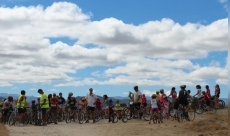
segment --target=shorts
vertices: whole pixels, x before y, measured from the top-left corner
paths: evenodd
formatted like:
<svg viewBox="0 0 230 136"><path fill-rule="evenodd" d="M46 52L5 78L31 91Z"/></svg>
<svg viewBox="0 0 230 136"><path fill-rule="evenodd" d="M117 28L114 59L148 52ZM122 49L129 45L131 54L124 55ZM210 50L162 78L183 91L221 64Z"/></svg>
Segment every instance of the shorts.
<svg viewBox="0 0 230 136"><path fill-rule="evenodd" d="M208 101L210 100L206 101L206 105L209 106L210 106L210 101Z"/></svg>
<svg viewBox="0 0 230 136"><path fill-rule="evenodd" d="M7 116L7 115L9 111L9 109L3 109L3 115L6 116Z"/></svg>
<svg viewBox="0 0 230 136"><path fill-rule="evenodd" d="M21 114L25 113L26 112L25 108L18 108L18 113Z"/></svg>
<svg viewBox="0 0 230 136"><path fill-rule="evenodd" d="M184 106L187 106L188 105L188 101L185 99L180 99L179 102L181 104Z"/></svg>
<svg viewBox="0 0 230 136"><path fill-rule="evenodd" d="M41 108L42 115L45 115L47 112L47 108Z"/></svg>
<svg viewBox="0 0 230 136"><path fill-rule="evenodd" d="M152 108L151 111L154 112L154 111L158 113L159 113L159 109L157 108Z"/></svg>
<svg viewBox="0 0 230 136"><path fill-rule="evenodd" d="M141 103L137 102L139 103L134 103L133 105L136 109L140 109L140 107Z"/></svg>
<svg viewBox="0 0 230 136"><path fill-rule="evenodd" d="M89 111L94 111L95 109L95 107L92 107L88 106L87 109Z"/></svg>

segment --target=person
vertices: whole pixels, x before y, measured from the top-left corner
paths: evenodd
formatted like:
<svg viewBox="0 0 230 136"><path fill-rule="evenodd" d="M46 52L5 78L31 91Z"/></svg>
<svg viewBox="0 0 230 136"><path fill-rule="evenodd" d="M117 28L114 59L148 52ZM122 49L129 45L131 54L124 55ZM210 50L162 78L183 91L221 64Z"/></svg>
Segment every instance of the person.
<svg viewBox="0 0 230 136"><path fill-rule="evenodd" d="M79 110L82 111L86 111L86 108L87 102L85 97L81 97L79 103L78 107L79 105Z"/></svg>
<svg viewBox="0 0 230 136"><path fill-rule="evenodd" d="M160 89L160 95L161 93L160 98L160 103L163 105L165 101L166 95L164 92L164 89Z"/></svg>
<svg viewBox="0 0 230 136"><path fill-rule="evenodd" d="M163 108L164 106L164 111L166 119L169 119L169 102L167 97L164 98Z"/></svg>
<svg viewBox="0 0 230 136"><path fill-rule="evenodd" d="M98 99L97 97L96 104L96 109L100 111L101 111L102 104L99 97Z"/></svg>
<svg viewBox="0 0 230 136"><path fill-rule="evenodd" d="M175 102L173 106L173 111L174 113L172 121L177 118L177 112L180 104L178 99L179 99L177 96Z"/></svg>
<svg viewBox="0 0 230 136"><path fill-rule="evenodd" d="M142 104L141 104L144 109L147 105L147 100L145 96L145 94L143 94L142 97Z"/></svg>
<svg viewBox="0 0 230 136"><path fill-rule="evenodd" d="M40 100L40 106L42 113L43 126L44 125L48 124L47 123L47 111L49 108L49 102L47 94L45 93L44 92L42 89L38 89L38 93L41 95Z"/></svg>
<svg viewBox="0 0 230 136"><path fill-rule="evenodd" d="M109 113L108 109L109 105L109 100L108 102L109 98L106 94L104 95L103 96L103 100L104 100L102 104L103 105L105 106L104 111L105 109L105 116L106 116L110 115L107 113Z"/></svg>
<svg viewBox="0 0 230 136"><path fill-rule="evenodd" d="M74 96L71 96L69 101L68 102L70 109L70 114L71 116L70 117L74 119L76 121L75 119L77 119L77 113L76 115L77 105L77 101Z"/></svg>
<svg viewBox="0 0 230 136"><path fill-rule="evenodd" d="M2 119L3 117L2 121L3 119L3 123L6 123L7 121L7 116L10 109L11 106L12 108L13 98L12 96L9 96L8 99L6 99L3 103L3 110L2 108L3 112Z"/></svg>
<svg viewBox="0 0 230 136"><path fill-rule="evenodd" d="M65 102L65 98L63 98L62 94L60 91L58 99L58 103L59 117L63 117L62 116L62 112L65 106L64 107L66 100ZM59 118L59 119L60 119L61 118Z"/></svg>
<svg viewBox="0 0 230 136"><path fill-rule="evenodd" d="M151 124L152 118L155 111L158 117L158 122L160 125L160 115L158 107L159 103L160 104L156 97L156 94L152 94L151 99L152 97L151 102L151 111L150 115L151 113L150 118L149 124Z"/></svg>
<svg viewBox="0 0 230 136"><path fill-rule="evenodd" d="M211 94L210 89L208 85L205 86L206 90L206 94L210 97L208 98L211 98Z"/></svg>
<svg viewBox="0 0 230 136"><path fill-rule="evenodd" d="M73 95L73 93L71 92L69 92L65 106L65 111L68 112L68 110L70 107L69 106L69 102L71 98Z"/></svg>
<svg viewBox="0 0 230 136"><path fill-rule="evenodd" d="M19 117L19 124L17 125L22 126L25 124L23 124L23 120L26 109L26 104L25 95L26 93L23 89L21 92L21 96L20 94L17 100L17 105Z"/></svg>
<svg viewBox="0 0 230 136"><path fill-rule="evenodd" d="M31 106L32 112L37 111L37 108L36 101L34 100L31 101Z"/></svg>
<svg viewBox="0 0 230 136"><path fill-rule="evenodd" d="M206 107L209 112L210 110L210 99L212 99L208 96L210 95L208 94L204 91L202 91L203 96L204 96L202 100L204 100L206 103L207 107Z"/></svg>
<svg viewBox="0 0 230 136"><path fill-rule="evenodd" d="M215 87L215 95L214 99L215 103L215 108L217 108L218 110L219 106L219 100L220 92L220 88L218 84L216 84Z"/></svg>
<svg viewBox="0 0 230 136"><path fill-rule="evenodd" d="M158 91L156 91L156 98L159 102L160 100L160 92Z"/></svg>
<svg viewBox="0 0 230 136"><path fill-rule="evenodd" d="M55 124L59 123L57 121L57 117L58 103L58 99L56 95L56 93L54 93L52 98L50 98L50 109L49 113L50 111L52 115L53 113L54 119L54 124Z"/></svg>
<svg viewBox="0 0 230 136"><path fill-rule="evenodd" d="M169 97L172 96L172 106L173 106L176 100L177 94L175 87L172 87Z"/></svg>
<svg viewBox="0 0 230 136"><path fill-rule="evenodd" d="M186 86L187 85L182 85L180 86L181 90L179 92L179 103L185 107L185 116L188 117L189 104L187 100L187 91L185 90Z"/></svg>
<svg viewBox="0 0 230 136"><path fill-rule="evenodd" d="M90 112L91 112L93 120L93 123L95 123L95 114L94 113L95 107L97 96L93 93L93 89L91 87L89 90L89 94L87 94L86 98L88 103L87 104L87 112L89 117ZM87 119L86 122L87 123L90 121Z"/></svg>
<svg viewBox="0 0 230 136"><path fill-rule="evenodd" d="M187 98L188 102L191 102L193 99L190 94L191 94L191 91L189 90L187 90Z"/></svg>
<svg viewBox="0 0 230 136"><path fill-rule="evenodd" d="M109 116L108 120L109 118L108 122L114 122L114 120L111 120L111 116L114 111L113 109L114 107L112 99L110 99L108 100L109 104L108 111L109 109Z"/></svg>
<svg viewBox="0 0 230 136"><path fill-rule="evenodd" d="M134 101L133 106L137 109L139 110L142 102L142 95L138 88L138 86L134 86L134 94L133 92L134 96ZM142 117L142 113L139 113L140 120ZM131 114L132 116L132 112L131 110Z"/></svg>
<svg viewBox="0 0 230 136"><path fill-rule="evenodd" d="M194 98L197 94L198 102L199 108L198 106L199 110L201 107L201 99L203 99L201 88L201 86L200 85L196 85L197 93L193 96Z"/></svg>
<svg viewBox="0 0 230 136"><path fill-rule="evenodd" d="M122 110L119 100L117 100L115 106L115 110L117 113L119 119L121 119L121 112Z"/></svg>

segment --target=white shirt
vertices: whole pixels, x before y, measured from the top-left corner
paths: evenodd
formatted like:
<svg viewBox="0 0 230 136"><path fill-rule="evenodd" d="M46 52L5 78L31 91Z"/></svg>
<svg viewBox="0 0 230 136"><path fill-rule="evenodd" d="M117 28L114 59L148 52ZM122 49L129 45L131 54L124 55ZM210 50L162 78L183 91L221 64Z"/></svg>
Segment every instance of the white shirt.
<svg viewBox="0 0 230 136"><path fill-rule="evenodd" d="M202 97L202 91L199 89L197 89L198 93L197 95L199 99L200 98Z"/></svg>
<svg viewBox="0 0 230 136"><path fill-rule="evenodd" d="M137 93L135 90L134 95L134 103L141 102L142 101L141 98L142 94L138 89ZM140 97L139 101L137 101L139 96L140 96Z"/></svg>
<svg viewBox="0 0 230 136"><path fill-rule="evenodd" d="M86 98L88 101L88 106L91 107L95 107L95 104L97 97L95 94L89 95L91 94L87 94Z"/></svg>
<svg viewBox="0 0 230 136"><path fill-rule="evenodd" d="M12 103L7 100L6 101L5 99L3 108L5 109L9 109L9 108Z"/></svg>
<svg viewBox="0 0 230 136"><path fill-rule="evenodd" d="M157 101L157 99L152 99L151 102L151 108L158 108Z"/></svg>

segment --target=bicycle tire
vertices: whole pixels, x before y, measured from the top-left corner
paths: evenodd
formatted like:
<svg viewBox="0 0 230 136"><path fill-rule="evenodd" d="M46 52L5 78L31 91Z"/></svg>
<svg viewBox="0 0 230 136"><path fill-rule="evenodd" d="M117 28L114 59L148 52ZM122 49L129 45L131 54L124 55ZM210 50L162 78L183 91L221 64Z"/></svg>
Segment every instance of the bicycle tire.
<svg viewBox="0 0 230 136"><path fill-rule="evenodd" d="M158 120L157 114L156 116L154 113L153 118L154 119L152 119L154 124L156 124Z"/></svg>
<svg viewBox="0 0 230 136"><path fill-rule="evenodd" d="M128 119L126 114L124 113L126 112L122 112L121 116L122 120L123 123L127 123Z"/></svg>
<svg viewBox="0 0 230 136"><path fill-rule="evenodd" d="M219 106L222 110L223 109L225 108L225 102L223 100L219 100Z"/></svg>
<svg viewBox="0 0 230 136"><path fill-rule="evenodd" d="M70 113L68 112L66 115L66 121L65 119L66 123L70 123L71 121L70 117Z"/></svg>
<svg viewBox="0 0 230 136"><path fill-rule="evenodd" d="M84 113L83 114L82 112L78 114L78 120L79 124L83 124L85 120L84 116L85 118Z"/></svg>
<svg viewBox="0 0 230 136"><path fill-rule="evenodd" d="M118 122L118 118L116 114L114 113L113 112L110 116L110 121L111 119L112 123L117 123Z"/></svg>
<svg viewBox="0 0 230 136"><path fill-rule="evenodd" d="M14 125L16 120L16 116L15 113L11 113L11 114L8 120L8 125L10 126Z"/></svg>

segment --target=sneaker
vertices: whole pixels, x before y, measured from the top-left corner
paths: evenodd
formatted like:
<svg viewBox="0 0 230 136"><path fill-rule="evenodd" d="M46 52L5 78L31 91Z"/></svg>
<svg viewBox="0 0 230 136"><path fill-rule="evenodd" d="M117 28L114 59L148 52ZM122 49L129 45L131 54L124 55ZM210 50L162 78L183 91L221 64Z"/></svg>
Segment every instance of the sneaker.
<svg viewBox="0 0 230 136"><path fill-rule="evenodd" d="M19 126L20 127L21 127L25 125L21 123L17 125Z"/></svg>

